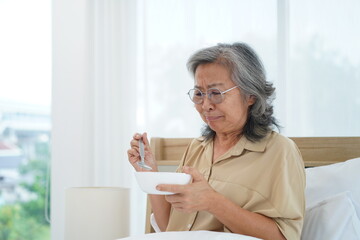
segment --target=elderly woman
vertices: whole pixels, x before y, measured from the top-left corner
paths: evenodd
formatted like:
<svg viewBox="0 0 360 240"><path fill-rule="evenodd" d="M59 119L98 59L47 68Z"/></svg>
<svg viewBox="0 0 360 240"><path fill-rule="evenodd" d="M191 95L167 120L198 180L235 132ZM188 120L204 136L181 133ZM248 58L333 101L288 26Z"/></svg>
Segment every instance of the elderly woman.
<svg viewBox="0 0 360 240"><path fill-rule="evenodd" d="M297 146L289 139L272 130L277 126L271 102L274 91L271 83L267 82L263 65L255 53L248 45L241 43L223 44L201 50L192 55L187 64L189 70L194 76L194 88L188 92L189 96L206 125L202 132L202 136L193 140L186 150L178 170L192 175L192 182L187 185L158 185L157 190L174 192L174 195L149 195L156 221L162 231L179 231L204 230L233 232L265 239L300 239L303 222L305 203L304 193L305 179L303 162ZM129 161L137 171L144 171L135 163L139 160L138 140L143 138L146 148L146 162L157 172L157 167L145 134L135 134L128 151Z"/></svg>

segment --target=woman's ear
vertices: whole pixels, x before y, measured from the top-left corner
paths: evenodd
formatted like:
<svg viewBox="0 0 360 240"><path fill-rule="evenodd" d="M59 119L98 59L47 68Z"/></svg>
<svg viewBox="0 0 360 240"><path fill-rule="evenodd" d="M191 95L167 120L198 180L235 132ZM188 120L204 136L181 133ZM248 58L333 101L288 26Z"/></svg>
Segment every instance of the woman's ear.
<svg viewBox="0 0 360 240"><path fill-rule="evenodd" d="M249 106L253 105L256 101L257 99L255 95L251 95L249 96L247 101L248 105Z"/></svg>

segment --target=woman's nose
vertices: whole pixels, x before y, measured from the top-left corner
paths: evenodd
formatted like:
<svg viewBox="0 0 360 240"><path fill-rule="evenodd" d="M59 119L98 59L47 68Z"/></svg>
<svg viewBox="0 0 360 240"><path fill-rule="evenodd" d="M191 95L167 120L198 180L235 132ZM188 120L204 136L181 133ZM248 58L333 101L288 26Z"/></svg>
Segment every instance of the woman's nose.
<svg viewBox="0 0 360 240"><path fill-rule="evenodd" d="M203 101L202 106L203 110L208 111L214 109L214 105L209 98L209 95L205 95Z"/></svg>

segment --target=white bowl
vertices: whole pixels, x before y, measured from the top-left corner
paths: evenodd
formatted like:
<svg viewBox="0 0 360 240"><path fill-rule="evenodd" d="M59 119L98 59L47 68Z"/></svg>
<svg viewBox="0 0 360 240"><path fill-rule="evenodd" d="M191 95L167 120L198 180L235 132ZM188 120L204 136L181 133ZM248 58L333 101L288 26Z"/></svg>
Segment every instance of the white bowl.
<svg viewBox="0 0 360 240"><path fill-rule="evenodd" d="M160 184L175 184L184 185L189 183L191 179L191 175L184 173L162 172L135 172L135 176L140 187L144 192L151 194L167 195L174 194L170 192L160 191L156 190L156 186Z"/></svg>

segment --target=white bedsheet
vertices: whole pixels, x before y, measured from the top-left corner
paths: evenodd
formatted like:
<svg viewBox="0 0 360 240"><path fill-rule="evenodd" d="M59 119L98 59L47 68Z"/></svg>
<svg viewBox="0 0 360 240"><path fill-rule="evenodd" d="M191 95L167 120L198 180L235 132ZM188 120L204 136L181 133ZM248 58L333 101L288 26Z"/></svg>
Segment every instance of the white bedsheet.
<svg viewBox="0 0 360 240"><path fill-rule="evenodd" d="M120 239L122 240L255 240L259 238L256 238L238 234L220 232L204 231L185 231L183 232L165 232L146 234L139 235L125 238Z"/></svg>

